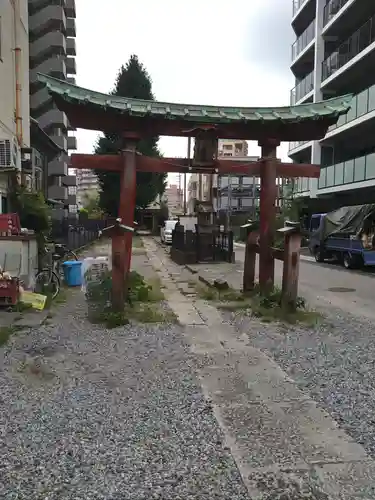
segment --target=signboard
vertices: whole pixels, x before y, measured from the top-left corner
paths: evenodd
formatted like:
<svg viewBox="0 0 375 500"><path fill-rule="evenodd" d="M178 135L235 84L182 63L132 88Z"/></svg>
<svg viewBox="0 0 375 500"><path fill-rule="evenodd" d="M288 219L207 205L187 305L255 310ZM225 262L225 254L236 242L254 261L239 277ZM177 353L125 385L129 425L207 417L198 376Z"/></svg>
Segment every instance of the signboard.
<svg viewBox="0 0 375 500"><path fill-rule="evenodd" d="M22 291L20 298L23 303L31 305L33 309L39 310L43 310L45 306L47 298L47 296L27 291Z"/></svg>
<svg viewBox="0 0 375 500"><path fill-rule="evenodd" d="M86 292L88 284L100 281L102 275L110 270L109 261L108 257L103 256L101 257L90 257L83 260L82 268L82 291Z"/></svg>

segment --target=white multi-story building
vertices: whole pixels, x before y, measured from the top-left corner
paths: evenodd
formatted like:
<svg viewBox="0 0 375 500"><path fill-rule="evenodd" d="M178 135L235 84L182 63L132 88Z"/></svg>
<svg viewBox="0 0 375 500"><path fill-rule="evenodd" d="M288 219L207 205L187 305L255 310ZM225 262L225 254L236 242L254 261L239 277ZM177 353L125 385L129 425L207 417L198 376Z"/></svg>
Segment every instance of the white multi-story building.
<svg viewBox="0 0 375 500"><path fill-rule="evenodd" d="M99 184L98 179L96 175L92 170L86 169L81 169L76 171L77 187L77 203L79 207L83 207L87 201L91 198L98 196L99 192Z"/></svg>
<svg viewBox="0 0 375 500"><path fill-rule="evenodd" d="M68 153L77 149L77 142L74 134L75 130L70 124L65 113L58 109L51 98L46 87L38 82L38 73L43 73L75 84L76 66L75 58L76 54L76 26L75 22L76 14L75 0L28 0L30 56L30 104L32 117L37 120L42 130L61 148L62 152L59 156L50 161L46 172L47 182L47 197L60 201L65 210L58 209L53 211L54 217L58 218L76 211L76 177L69 174L69 160Z"/></svg>
<svg viewBox="0 0 375 500"><path fill-rule="evenodd" d="M292 60L291 69L296 79L296 84L291 93L291 104L310 103L349 93L354 93L351 109L347 115L340 118L337 125L331 127L325 138L320 141L290 144L289 155L294 162L320 164L322 168L320 179L298 179L295 188L297 194L306 198L311 205L326 210L349 204L375 202L375 74L372 70L375 63L375 2L362 0L293 0L293 11L292 26L296 35L296 40L292 47Z"/></svg>
<svg viewBox="0 0 375 500"><path fill-rule="evenodd" d="M21 148L28 148L30 144L29 71L28 4L27 0L0 0L0 7L0 198L0 214L8 211L8 192L9 172L15 168L21 171Z"/></svg>
<svg viewBox="0 0 375 500"><path fill-rule="evenodd" d="M170 217L180 215L183 213L183 190L179 186L175 184L170 184L165 190L163 197L163 201L165 201L168 207Z"/></svg>

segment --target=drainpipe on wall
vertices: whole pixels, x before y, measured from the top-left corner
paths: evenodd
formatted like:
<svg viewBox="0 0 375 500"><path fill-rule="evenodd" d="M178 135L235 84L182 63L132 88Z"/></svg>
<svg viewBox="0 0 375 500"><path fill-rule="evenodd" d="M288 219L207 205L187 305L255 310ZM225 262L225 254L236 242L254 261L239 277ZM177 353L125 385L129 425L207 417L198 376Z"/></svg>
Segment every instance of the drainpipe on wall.
<svg viewBox="0 0 375 500"><path fill-rule="evenodd" d="M21 95L22 91L21 80L21 49L19 45L18 27L17 23L20 16L19 0L12 0L14 13L14 26L15 48L14 47L15 55L15 111L16 133L17 140L20 148L23 146L23 129L21 109Z"/></svg>
<svg viewBox="0 0 375 500"><path fill-rule="evenodd" d="M16 132L16 136L19 148L23 148L23 127L21 110L22 106L21 95L22 91L21 80L21 58L22 52L19 43L18 25L17 24L20 17L20 13L19 0L12 0L13 10L14 32L14 39L15 45L14 49L15 57L15 114ZM24 179L22 179L22 170L20 175L16 170L15 172L13 186L20 185Z"/></svg>

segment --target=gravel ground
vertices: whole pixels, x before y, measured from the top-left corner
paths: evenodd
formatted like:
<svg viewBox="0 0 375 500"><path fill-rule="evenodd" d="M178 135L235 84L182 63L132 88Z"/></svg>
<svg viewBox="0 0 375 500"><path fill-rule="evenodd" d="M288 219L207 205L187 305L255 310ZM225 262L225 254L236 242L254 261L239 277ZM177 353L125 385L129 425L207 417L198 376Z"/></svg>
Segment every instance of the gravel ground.
<svg viewBox="0 0 375 500"><path fill-rule="evenodd" d="M328 309L324 313L327 323L313 329L300 326L281 326L261 322L239 314L224 313L225 320L233 324L242 333L248 333L251 345L262 350L276 361L296 382L300 389L310 393L311 397L323 407L355 441L363 445L367 452L375 459L375 323L354 317L340 310Z"/></svg>
<svg viewBox="0 0 375 500"><path fill-rule="evenodd" d="M37 330L16 335L8 346L0 351L0 498L5 500L124 499L175 499L227 499L236 500L249 499L230 452L223 446L223 437L209 405L204 399L195 375L194 360L184 342L181 328L174 325L152 326L130 326L108 331L87 323L83 317L84 302L78 292L73 305L65 305L53 320L54 324Z"/></svg>

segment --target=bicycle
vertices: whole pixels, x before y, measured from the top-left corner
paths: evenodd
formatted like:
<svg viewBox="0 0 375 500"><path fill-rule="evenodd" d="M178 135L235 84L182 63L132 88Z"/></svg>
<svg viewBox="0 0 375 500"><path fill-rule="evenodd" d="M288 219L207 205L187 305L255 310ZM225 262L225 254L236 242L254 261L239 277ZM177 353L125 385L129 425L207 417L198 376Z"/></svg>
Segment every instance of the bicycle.
<svg viewBox="0 0 375 500"><path fill-rule="evenodd" d="M48 261L44 267L36 274L35 283L35 292L45 294L50 292L52 300L56 298L60 291L61 287L62 263L68 260L75 260L78 261L78 258L74 251L70 250L63 244L52 242L54 246L53 250L47 247L44 248L45 254L48 258ZM72 256L72 259L68 258Z"/></svg>

